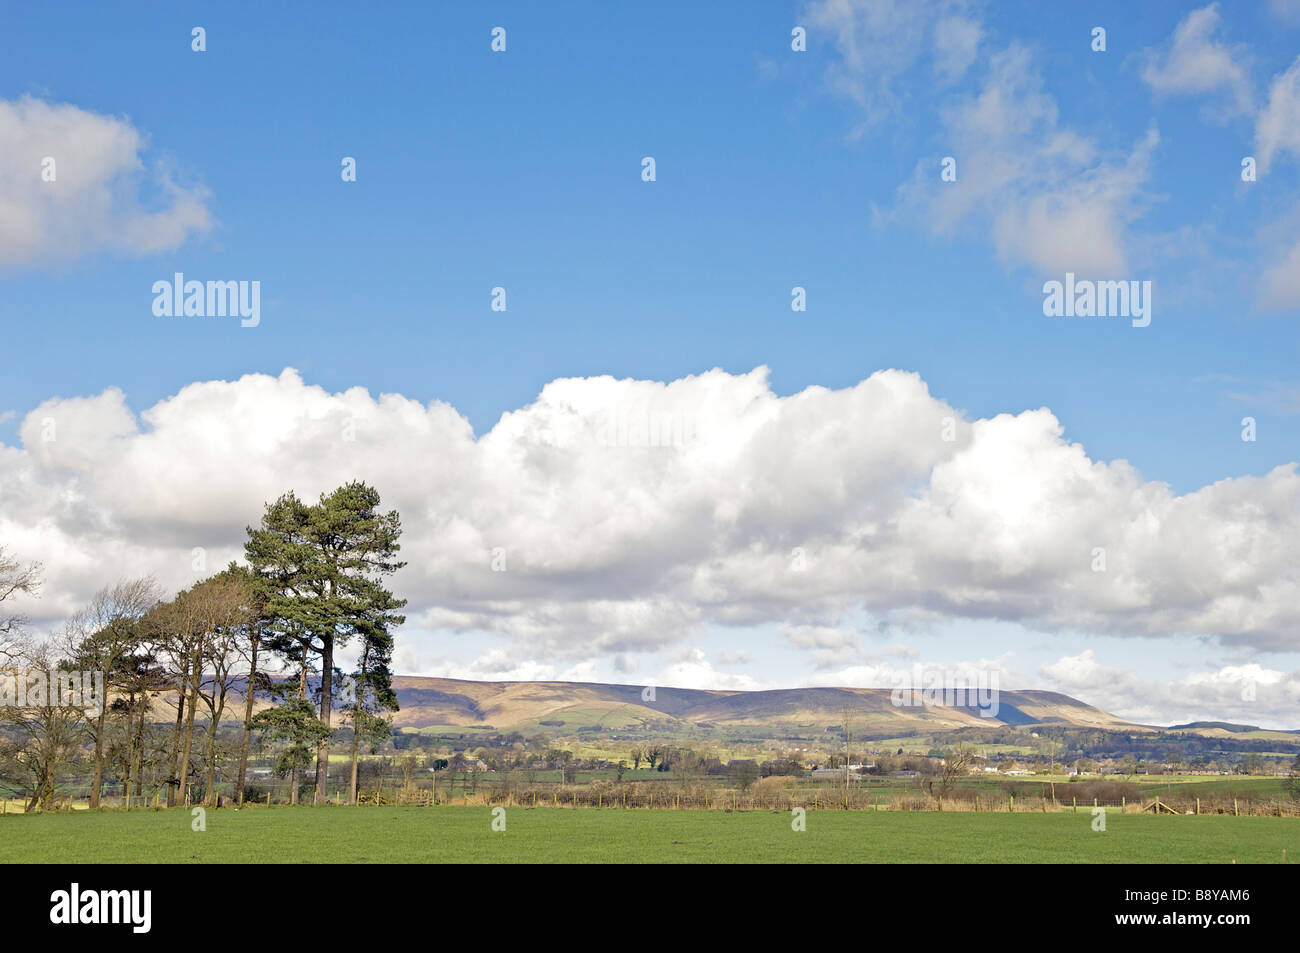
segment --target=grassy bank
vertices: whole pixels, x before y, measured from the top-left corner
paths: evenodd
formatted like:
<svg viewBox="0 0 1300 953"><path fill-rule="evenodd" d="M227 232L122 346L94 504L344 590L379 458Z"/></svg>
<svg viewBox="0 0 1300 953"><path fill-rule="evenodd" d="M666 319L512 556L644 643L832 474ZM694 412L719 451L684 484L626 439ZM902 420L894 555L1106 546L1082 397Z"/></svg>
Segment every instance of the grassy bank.
<svg viewBox="0 0 1300 953"><path fill-rule="evenodd" d="M762 811L732 813L712 811L505 809L505 832L492 831L493 812L487 807L280 808L206 811L206 831L193 831L191 814L185 810L10 816L0 821L0 863L356 863L668 862L1207 863L1274 863L1300 857L1300 820L1259 817L1107 815L1106 832L1093 831L1091 814L980 814L808 812L805 832L793 831L790 812Z"/></svg>

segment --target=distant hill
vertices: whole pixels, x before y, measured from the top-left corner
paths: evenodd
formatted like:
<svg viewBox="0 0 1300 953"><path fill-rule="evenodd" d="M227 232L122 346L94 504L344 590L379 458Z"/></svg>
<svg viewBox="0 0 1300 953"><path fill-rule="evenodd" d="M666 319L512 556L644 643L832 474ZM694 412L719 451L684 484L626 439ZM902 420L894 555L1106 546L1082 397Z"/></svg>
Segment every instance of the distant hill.
<svg viewBox="0 0 1300 953"><path fill-rule="evenodd" d="M643 686L572 682L485 682L431 677L395 676L393 682L401 708L393 721L398 728L460 727L528 731L552 730L564 733L596 727L613 728L665 723L704 729L773 726L819 734L842 726L846 709L850 710L854 732L897 732L898 736L968 727L1052 725L1118 729L1147 730L1066 695L1047 691L999 691L996 716L984 718L976 707L894 706L890 689L827 688L822 687L758 691L730 691L656 687L653 697L643 697Z"/></svg>
<svg viewBox="0 0 1300 953"><path fill-rule="evenodd" d="M548 681L481 681L419 676L393 676L400 709L393 718L394 727L412 732L428 729L517 731L526 735L544 732L561 737L575 734L651 730L664 735L724 732L769 737L818 739L841 733L847 709L854 737L905 738L964 728L1059 726L1112 730L1129 733L1182 732L1203 738L1239 742L1282 742L1284 751L1300 734L1300 730L1266 729L1220 721L1200 721L1166 727L1130 722L1067 695L1043 690L999 691L996 716L984 717L976 707L894 706L891 689L820 687L755 691L704 690L657 687L652 698L641 685ZM174 694L168 691L154 698L150 715L158 724L175 721ZM227 702L227 718L242 718L242 685L236 686ZM259 696L254 710L264 709L269 703Z"/></svg>
<svg viewBox="0 0 1300 953"><path fill-rule="evenodd" d="M1182 730L1194 731L1215 730L1220 730L1235 733L1243 733L1261 731L1257 726L1249 726L1232 723L1215 721L1198 721L1179 725L1170 726L1169 730L1173 731Z"/></svg>
<svg viewBox="0 0 1300 953"><path fill-rule="evenodd" d="M1184 724L1171 726L1167 731L1181 731L1207 738L1230 738L1241 741L1248 740L1260 741L1269 739L1282 741L1286 743L1294 743L1295 736L1300 735L1300 729L1265 729L1259 727L1219 721L1198 721Z"/></svg>

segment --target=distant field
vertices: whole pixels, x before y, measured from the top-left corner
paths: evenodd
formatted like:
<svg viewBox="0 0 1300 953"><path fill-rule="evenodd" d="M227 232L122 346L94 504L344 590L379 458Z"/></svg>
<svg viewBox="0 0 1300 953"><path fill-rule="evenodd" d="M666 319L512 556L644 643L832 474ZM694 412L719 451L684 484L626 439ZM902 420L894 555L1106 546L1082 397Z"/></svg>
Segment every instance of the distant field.
<svg viewBox="0 0 1300 953"><path fill-rule="evenodd" d="M1251 794L1273 798L1284 794L1284 779L1275 777L1239 776L1218 777L1190 776L1183 778L1170 779L1155 777L1140 781L1143 789L1156 793L1164 786L1176 792L1205 796L1213 794Z"/></svg>
<svg viewBox="0 0 1300 953"><path fill-rule="evenodd" d="M188 811L10 816L0 819L0 863L301 863L726 862L1151 863L1271 863L1300 858L1300 820L1259 817L1108 815L1106 832L1093 832L1091 812L1048 814L809 812L806 832L793 832L789 812L507 809L505 833L491 831L492 814L487 807L391 808L285 808L207 811L207 831L193 832Z"/></svg>
<svg viewBox="0 0 1300 953"><path fill-rule="evenodd" d="M1227 777L1170 775L1158 776L1139 775L1127 778L1149 798L1168 792L1193 796L1252 796L1272 799L1284 794L1284 779L1236 775ZM1067 775L1038 775L1011 778L1001 775L973 775L957 779L955 786L959 791L999 792L1032 790L1034 798L1041 796L1038 788L1052 786L1058 801L1068 805L1073 794L1089 783L1126 780L1120 775L1090 776L1073 783ZM854 782L861 791L899 792L921 790L919 780L869 775ZM683 775L644 768L635 770L628 766L623 775L624 781L675 782L683 780ZM837 790L843 783L835 779L786 779L788 790L801 791L813 789ZM518 769L515 774L530 783L547 784L560 782L560 771L543 769ZM614 780L619 776L616 769L586 769L576 772L577 783ZM688 778L693 782L714 785L735 786L729 775L701 775ZM498 773L479 774L476 781L481 790L501 782ZM456 772L454 779L458 791L464 787L470 775ZM452 776L444 775L439 784L445 792Z"/></svg>

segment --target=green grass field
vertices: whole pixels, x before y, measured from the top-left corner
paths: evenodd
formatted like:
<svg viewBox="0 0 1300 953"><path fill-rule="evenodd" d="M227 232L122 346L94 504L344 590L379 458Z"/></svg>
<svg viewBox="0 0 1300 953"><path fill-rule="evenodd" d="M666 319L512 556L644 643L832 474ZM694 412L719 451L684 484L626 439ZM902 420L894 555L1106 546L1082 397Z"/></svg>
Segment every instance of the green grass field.
<svg viewBox="0 0 1300 953"><path fill-rule="evenodd" d="M492 813L487 807L389 808L284 808L207 811L205 832L191 831L191 815L184 810L11 816L0 819L0 863L354 863L673 862L1204 863L1273 863L1300 858L1300 820L1261 817L1108 815L1106 832L1093 832L1090 812L1056 814L809 812L806 832L792 831L789 812L748 812L507 808L505 833L491 830Z"/></svg>

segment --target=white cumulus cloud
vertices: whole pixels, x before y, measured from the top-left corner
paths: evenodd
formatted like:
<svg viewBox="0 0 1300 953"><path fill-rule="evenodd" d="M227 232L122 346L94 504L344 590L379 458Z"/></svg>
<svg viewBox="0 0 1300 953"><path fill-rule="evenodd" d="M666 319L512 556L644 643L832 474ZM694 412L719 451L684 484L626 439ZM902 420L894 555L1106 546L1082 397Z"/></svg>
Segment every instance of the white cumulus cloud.
<svg viewBox="0 0 1300 953"><path fill-rule="evenodd" d="M179 247L189 236L207 231L213 223L204 189L180 185L164 162L144 163L145 137L127 119L97 114L77 107L26 97L14 101L0 100L0 266L20 267L65 260L101 249L129 255L143 255Z"/></svg>
<svg viewBox="0 0 1300 953"><path fill-rule="evenodd" d="M1069 694L1085 699L1092 705L1138 723L1168 725L1202 721L1227 721L1256 726L1294 728L1295 712L1300 704L1300 672L1286 672L1265 667L1256 661L1193 672L1168 682L1141 678L1123 667L1101 663L1090 648L1075 656L1068 656L1040 667L1040 674Z"/></svg>
<svg viewBox="0 0 1300 953"><path fill-rule="evenodd" d="M480 437L452 406L354 389L332 394L294 373L195 383L136 415L116 389L88 398L51 399L27 414L18 446L0 446L0 540L9 552L45 563L48 585L30 611L49 622L71 612L97 588L126 575L154 574L169 588L192 584L197 549L210 573L241 554L245 526L258 522L264 504L290 489L309 499L350 479L368 480L403 517L405 567L395 580L413 625L429 630L493 634L533 658L579 660L680 645L707 626L785 624L791 639L844 664L852 655L847 619L859 612L902 624L948 619L1002 619L1046 629L1167 637L1206 636L1263 650L1294 650L1300 617L1300 479L1293 464L1178 495L1123 462L1092 460L1046 408L971 420L931 394L917 374L888 369L840 391L814 387L780 398L761 369L737 376L717 370L664 383L605 377L557 380ZM956 440L942 439L946 416L957 419Z"/></svg>
<svg viewBox="0 0 1300 953"><path fill-rule="evenodd" d="M1267 104L1259 115L1256 125L1256 148L1261 171L1268 171L1276 157L1283 154L1300 155L1300 56L1287 70L1275 77L1270 87Z"/></svg>
<svg viewBox="0 0 1300 953"><path fill-rule="evenodd" d="M830 37L838 56L827 71L827 82L833 90L852 99L861 108L860 134L902 111L912 92L905 76L919 63L928 62L941 81L950 82L960 77L973 63L983 36L983 27L964 0L942 0L938 2L917 2L913 0L815 0L805 9L810 26Z"/></svg>
<svg viewBox="0 0 1300 953"><path fill-rule="evenodd" d="M1056 102L1043 88L1043 76L1028 48L1014 44L991 55L976 92L952 96L940 111L946 153L956 160L957 181L941 182L937 158L919 161L914 177L900 189L901 205L895 214L926 222L934 233L949 236L970 225L987 232L1000 259L1009 266L1030 265L1050 274L1075 273L1114 277L1127 272L1127 229L1145 210L1144 190L1159 137L1153 128L1126 150L1103 150L1094 140L1061 123Z"/></svg>
<svg viewBox="0 0 1300 953"><path fill-rule="evenodd" d="M1222 91L1228 97L1227 113L1249 113L1252 108L1252 93L1246 65L1247 57L1243 46L1226 44L1215 37L1222 23L1217 4L1211 4L1190 13L1179 23L1167 48L1145 51L1142 77L1159 97L1183 94L1203 94Z"/></svg>

